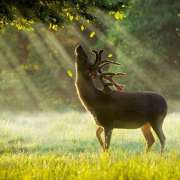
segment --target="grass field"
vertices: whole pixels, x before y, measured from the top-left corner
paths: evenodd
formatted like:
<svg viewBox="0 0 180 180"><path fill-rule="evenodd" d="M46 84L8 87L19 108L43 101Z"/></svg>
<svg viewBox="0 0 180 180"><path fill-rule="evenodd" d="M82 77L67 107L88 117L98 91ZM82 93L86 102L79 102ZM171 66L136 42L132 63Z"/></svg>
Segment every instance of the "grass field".
<svg viewBox="0 0 180 180"><path fill-rule="evenodd" d="M108 179L159 179L180 179L180 114L176 113L169 114L165 120L164 129L167 139L166 152L161 156L159 150L160 146L156 137L156 143L149 154L144 153L145 147L145 141L140 130L114 130L112 138L111 148L108 153L102 153L95 136L95 131L96 127L94 121L90 115L86 113L68 112L59 114L54 112L48 113L37 113L31 114L25 113L17 114L6 112L2 112L0 118L1 118L0 129L0 179Z"/></svg>

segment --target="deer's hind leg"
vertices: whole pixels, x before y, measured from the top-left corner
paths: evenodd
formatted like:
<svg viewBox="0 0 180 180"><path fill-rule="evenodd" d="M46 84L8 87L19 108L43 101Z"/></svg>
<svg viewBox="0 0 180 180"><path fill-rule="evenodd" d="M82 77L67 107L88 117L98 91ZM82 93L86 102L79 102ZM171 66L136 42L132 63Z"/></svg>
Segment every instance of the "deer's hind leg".
<svg viewBox="0 0 180 180"><path fill-rule="evenodd" d="M105 141L104 144L104 150L108 150L108 149L110 145L111 138L112 134L112 129L106 128L104 130Z"/></svg>
<svg viewBox="0 0 180 180"><path fill-rule="evenodd" d="M158 126L154 126L153 129L157 135L160 141L161 147L161 153L163 153L165 145L165 143L166 139L162 129L162 125L156 125Z"/></svg>
<svg viewBox="0 0 180 180"><path fill-rule="evenodd" d="M147 147L146 151L148 152L153 144L154 144L155 140L155 139L151 131L151 125L148 123L147 123L143 125L141 129L143 134L145 138L147 143Z"/></svg>

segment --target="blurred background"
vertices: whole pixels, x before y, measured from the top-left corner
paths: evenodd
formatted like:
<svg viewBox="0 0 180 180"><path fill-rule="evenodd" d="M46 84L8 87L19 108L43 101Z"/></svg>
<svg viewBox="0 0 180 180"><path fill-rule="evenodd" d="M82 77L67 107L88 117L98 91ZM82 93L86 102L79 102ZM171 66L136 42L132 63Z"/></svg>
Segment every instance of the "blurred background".
<svg viewBox="0 0 180 180"><path fill-rule="evenodd" d="M89 10L89 14L97 18L95 22L73 14L69 8L65 9L65 15L69 22L59 27L50 23L47 27L42 23L34 23L22 18L12 22L2 28L0 36L0 109L12 111L42 111L50 110L61 111L67 109L73 109L80 110L81 106L77 98L74 86L75 73L74 70L74 49L77 43L82 43L85 47L92 61L94 58L90 53L92 49L104 49L104 58L108 58L117 61L123 65L111 67L110 71L121 71L127 73L126 77L117 79L120 83L125 85L125 91L138 91L147 90L159 92L165 96L169 102L170 110L179 110L178 102L180 99L180 43L179 38L180 34L179 27L179 22L180 14L178 10L178 1L148 1L142 0L140 1L129 1L128 5L122 3L120 11L111 11L108 13L96 8ZM108 4L105 0L100 4Z"/></svg>

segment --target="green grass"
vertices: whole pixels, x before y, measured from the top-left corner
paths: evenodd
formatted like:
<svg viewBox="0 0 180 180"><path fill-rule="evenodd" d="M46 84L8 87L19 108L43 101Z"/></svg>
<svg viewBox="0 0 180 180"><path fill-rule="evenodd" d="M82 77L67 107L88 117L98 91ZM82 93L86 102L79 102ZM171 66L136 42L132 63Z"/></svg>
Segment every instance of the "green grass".
<svg viewBox="0 0 180 180"><path fill-rule="evenodd" d="M155 179L159 180L164 179L180 179L180 155L179 151L180 147L180 114L170 114L165 120L164 129L167 139L167 144L165 152L162 156L159 152L160 147L157 137L156 142L149 154L144 153L145 145L145 141L140 130L114 130L112 138L111 148L108 153L102 153L95 136L95 131L96 127L94 121L90 115L85 113L72 112L62 113L60 114L56 113L26 114L28 113L14 114L6 112L1 113L0 136L0 179L86 179Z"/></svg>

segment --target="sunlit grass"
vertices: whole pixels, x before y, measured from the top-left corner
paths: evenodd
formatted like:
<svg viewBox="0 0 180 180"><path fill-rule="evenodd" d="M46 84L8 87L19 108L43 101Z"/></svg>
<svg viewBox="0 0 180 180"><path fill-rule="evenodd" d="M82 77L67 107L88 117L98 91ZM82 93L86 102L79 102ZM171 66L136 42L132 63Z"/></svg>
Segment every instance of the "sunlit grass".
<svg viewBox="0 0 180 180"><path fill-rule="evenodd" d="M114 154L110 153L100 155L92 154L81 154L77 156L67 155L66 156L57 154L35 155L2 155L0 158L0 174L2 179L64 179L130 179L142 179L146 180L153 179L159 179L163 180L174 179L180 179L180 159L177 155L172 153L167 155L161 156L157 154L149 154L131 155L123 153Z"/></svg>

